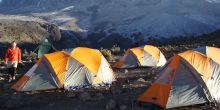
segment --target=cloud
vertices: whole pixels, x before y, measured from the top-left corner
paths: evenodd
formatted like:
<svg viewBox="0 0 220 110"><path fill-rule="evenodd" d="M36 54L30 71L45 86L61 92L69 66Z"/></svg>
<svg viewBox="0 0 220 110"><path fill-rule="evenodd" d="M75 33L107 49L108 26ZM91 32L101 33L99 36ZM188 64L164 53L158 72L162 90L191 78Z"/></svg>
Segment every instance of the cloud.
<svg viewBox="0 0 220 110"><path fill-rule="evenodd" d="M214 3L219 3L220 1L220 0L206 0L207 2Z"/></svg>

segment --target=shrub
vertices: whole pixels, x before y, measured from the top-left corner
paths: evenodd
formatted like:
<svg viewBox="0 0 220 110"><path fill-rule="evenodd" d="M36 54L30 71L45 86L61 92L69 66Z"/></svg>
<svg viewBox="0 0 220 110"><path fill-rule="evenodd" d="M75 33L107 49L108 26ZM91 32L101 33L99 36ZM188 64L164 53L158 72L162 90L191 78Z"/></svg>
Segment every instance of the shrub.
<svg viewBox="0 0 220 110"><path fill-rule="evenodd" d="M119 46L115 45L113 45L112 49L111 47L111 52L116 55L117 54L119 54L121 50Z"/></svg>
<svg viewBox="0 0 220 110"><path fill-rule="evenodd" d="M27 52L27 50L25 48L23 55L24 60L29 60L33 61L37 60L37 54L35 52L31 51L29 52L31 53Z"/></svg>
<svg viewBox="0 0 220 110"><path fill-rule="evenodd" d="M107 49L105 49L101 48L100 50L102 54L106 57L111 57L112 55L111 50Z"/></svg>
<svg viewBox="0 0 220 110"><path fill-rule="evenodd" d="M37 58L37 54L35 52L31 51L30 54L30 59L32 60L36 60Z"/></svg>
<svg viewBox="0 0 220 110"><path fill-rule="evenodd" d="M24 59L28 59L29 55L29 54L25 48L23 55L22 55Z"/></svg>

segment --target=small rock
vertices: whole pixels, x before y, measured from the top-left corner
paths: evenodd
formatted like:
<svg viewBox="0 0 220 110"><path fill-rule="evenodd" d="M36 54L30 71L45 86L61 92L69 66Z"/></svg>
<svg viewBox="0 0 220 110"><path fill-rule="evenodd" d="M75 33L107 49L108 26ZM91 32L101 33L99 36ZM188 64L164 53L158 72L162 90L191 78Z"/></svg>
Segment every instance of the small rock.
<svg viewBox="0 0 220 110"><path fill-rule="evenodd" d="M201 110L207 110L207 106L201 106Z"/></svg>
<svg viewBox="0 0 220 110"><path fill-rule="evenodd" d="M110 100L109 101L106 105L106 110L112 110L116 108L116 102L112 99Z"/></svg>
<svg viewBox="0 0 220 110"><path fill-rule="evenodd" d="M149 72L148 71L147 76L150 76L152 74Z"/></svg>
<svg viewBox="0 0 220 110"><path fill-rule="evenodd" d="M125 83L130 83L130 80L128 79L126 79Z"/></svg>
<svg viewBox="0 0 220 110"><path fill-rule="evenodd" d="M215 110L215 109L208 105L206 105L199 108L202 110Z"/></svg>
<svg viewBox="0 0 220 110"><path fill-rule="evenodd" d="M127 108L127 106L125 105L120 105L119 108L121 110L126 110Z"/></svg>
<svg viewBox="0 0 220 110"><path fill-rule="evenodd" d="M76 97L76 93L72 91L71 91L69 92L68 92L66 96L70 98Z"/></svg>
<svg viewBox="0 0 220 110"><path fill-rule="evenodd" d="M54 106L56 104L54 103L49 103L48 106Z"/></svg>
<svg viewBox="0 0 220 110"><path fill-rule="evenodd" d="M38 91L31 91L31 94L37 94L41 92Z"/></svg>
<svg viewBox="0 0 220 110"><path fill-rule="evenodd" d="M100 93L97 93L94 99L96 100L100 100L104 99L104 95Z"/></svg>
<svg viewBox="0 0 220 110"><path fill-rule="evenodd" d="M136 81L139 82L147 82L142 78L140 78Z"/></svg>
<svg viewBox="0 0 220 110"><path fill-rule="evenodd" d="M154 69L153 71L152 69L151 74L155 74L156 73Z"/></svg>
<svg viewBox="0 0 220 110"><path fill-rule="evenodd" d="M120 85L115 85L111 87L111 93L114 94L119 94L123 92L122 88L124 88Z"/></svg>
<svg viewBox="0 0 220 110"><path fill-rule="evenodd" d="M82 101L86 101L91 100L91 95L89 93L85 92L84 92L79 95L79 99Z"/></svg>
<svg viewBox="0 0 220 110"><path fill-rule="evenodd" d="M125 69L124 73L128 73L128 71L129 70Z"/></svg>
<svg viewBox="0 0 220 110"><path fill-rule="evenodd" d="M4 81L8 79L4 77L0 77L0 81Z"/></svg>

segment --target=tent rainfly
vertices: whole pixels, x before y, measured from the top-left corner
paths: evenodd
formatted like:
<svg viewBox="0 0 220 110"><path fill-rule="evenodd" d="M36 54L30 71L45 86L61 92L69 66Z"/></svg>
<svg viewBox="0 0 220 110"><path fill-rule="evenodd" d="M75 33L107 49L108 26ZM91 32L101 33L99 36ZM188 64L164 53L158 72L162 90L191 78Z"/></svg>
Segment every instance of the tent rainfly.
<svg viewBox="0 0 220 110"><path fill-rule="evenodd" d="M145 45L145 46L133 48L127 50L125 54L113 67L118 68L126 68L139 67L143 66L152 67L160 67L165 65L166 61L166 60L162 52L156 47L149 45Z"/></svg>
<svg viewBox="0 0 220 110"><path fill-rule="evenodd" d="M214 61L210 58L198 52L197 52L190 50L185 52L184 52L174 56L168 62L164 67L160 73L158 78L156 80L144 93L139 96L138 101L146 103L152 103L164 108L170 108L200 104L208 102L220 102L220 65Z"/></svg>
<svg viewBox="0 0 220 110"><path fill-rule="evenodd" d="M68 90L72 89L76 87L83 87L87 85L96 86L104 84L111 84L114 80L115 82L115 77L113 72L108 62L98 50L87 48L82 47L78 47L78 48L66 50L67 51L59 51L54 53L48 54L44 54L30 70L20 79L12 86L12 88L18 91L24 91L43 90L50 89L63 88Z"/></svg>

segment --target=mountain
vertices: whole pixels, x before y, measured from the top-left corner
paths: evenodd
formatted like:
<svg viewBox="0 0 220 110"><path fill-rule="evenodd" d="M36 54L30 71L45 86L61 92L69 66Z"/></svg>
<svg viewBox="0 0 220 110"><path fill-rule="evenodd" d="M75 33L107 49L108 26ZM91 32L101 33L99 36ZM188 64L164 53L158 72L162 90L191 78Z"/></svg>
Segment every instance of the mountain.
<svg viewBox="0 0 220 110"><path fill-rule="evenodd" d="M70 30L77 33L89 44L95 43L106 44L109 40L114 41L110 37L114 35L119 35L122 39L116 39L120 42L125 40L123 39L129 40L129 42L142 42L146 41L150 38L157 38L155 39L178 37L186 37L197 36L210 33L220 29L220 0L151 0L1 0L0 5L0 16L29 16L37 18L47 22L56 24L63 30ZM95 39L95 41L90 41L87 39ZM95 35L98 38L94 38Z"/></svg>

